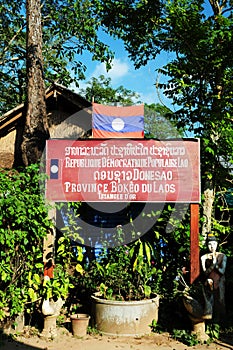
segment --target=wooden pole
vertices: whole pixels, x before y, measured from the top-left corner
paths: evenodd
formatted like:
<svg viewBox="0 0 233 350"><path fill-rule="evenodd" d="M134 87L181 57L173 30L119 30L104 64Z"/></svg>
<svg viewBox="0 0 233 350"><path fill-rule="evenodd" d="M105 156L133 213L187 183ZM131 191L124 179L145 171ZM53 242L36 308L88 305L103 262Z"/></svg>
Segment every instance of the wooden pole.
<svg viewBox="0 0 233 350"><path fill-rule="evenodd" d="M199 277L200 273L200 262L199 241L199 204L190 204L190 282L191 284Z"/></svg>
<svg viewBox="0 0 233 350"><path fill-rule="evenodd" d="M46 277L50 279L54 277L53 273L54 269L54 252L55 244L56 228L55 230L56 222L56 209L54 203L53 204L53 205L49 212L49 218L53 220L54 225L51 229L47 234L47 235L44 239L43 248L43 252L44 272L44 277Z"/></svg>

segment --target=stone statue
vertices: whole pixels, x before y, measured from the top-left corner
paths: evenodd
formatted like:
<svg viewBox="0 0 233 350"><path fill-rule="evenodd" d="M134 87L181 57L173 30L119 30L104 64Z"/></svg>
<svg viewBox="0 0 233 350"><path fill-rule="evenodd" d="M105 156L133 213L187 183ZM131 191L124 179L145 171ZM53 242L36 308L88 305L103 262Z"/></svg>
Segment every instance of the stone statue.
<svg viewBox="0 0 233 350"><path fill-rule="evenodd" d="M227 258L225 254L217 251L218 243L216 238L213 234L209 234L207 238L207 242L209 253L204 254L201 258L201 263L206 285L208 284L211 287L213 295L212 301L213 303L213 321L218 322L224 321L226 315L225 302L225 273L227 261Z"/></svg>

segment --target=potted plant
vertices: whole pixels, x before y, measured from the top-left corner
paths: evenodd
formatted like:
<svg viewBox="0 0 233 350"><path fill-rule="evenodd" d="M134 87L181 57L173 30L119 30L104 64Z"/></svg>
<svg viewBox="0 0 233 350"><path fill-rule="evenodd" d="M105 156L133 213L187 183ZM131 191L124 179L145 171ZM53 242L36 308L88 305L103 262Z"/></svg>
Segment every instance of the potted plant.
<svg viewBox="0 0 233 350"><path fill-rule="evenodd" d="M68 235L66 235L59 238L57 242L56 260L56 264L54 270L54 276L50 279L48 278L44 280L42 295L42 313L44 317L44 328L41 336L48 338L56 336L56 321L58 316L70 293L70 290L75 287L72 282L75 266L78 270L79 262L83 259L81 248L77 252L76 257L73 256L72 250L71 241Z"/></svg>
<svg viewBox="0 0 233 350"><path fill-rule="evenodd" d="M127 244L118 244L124 242L124 234L120 226L117 229L118 245L113 248L102 248L101 253L95 261L93 261L83 273L82 277L83 283L87 289L91 292L92 308L92 323L97 329L104 334L113 335L141 335L151 332L150 325L153 320L158 321L158 316L159 296L157 293L161 275L161 271L154 266L152 252L153 250L149 243L144 242L140 239L136 239L133 243Z"/></svg>

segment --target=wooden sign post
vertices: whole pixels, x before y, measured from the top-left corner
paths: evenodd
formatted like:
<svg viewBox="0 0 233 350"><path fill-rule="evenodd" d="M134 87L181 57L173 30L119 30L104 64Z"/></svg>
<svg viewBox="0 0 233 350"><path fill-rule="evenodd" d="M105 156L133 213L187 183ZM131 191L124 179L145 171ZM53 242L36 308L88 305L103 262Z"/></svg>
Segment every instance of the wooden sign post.
<svg viewBox="0 0 233 350"><path fill-rule="evenodd" d="M199 276L200 272L199 241L199 204L190 204L190 283L192 284Z"/></svg>
<svg viewBox="0 0 233 350"><path fill-rule="evenodd" d="M44 237L43 248L43 253L44 273L44 277L46 276L50 279L54 277L53 273L55 264L54 257L55 242L56 236L56 212L55 203L49 203L51 204L51 208L48 214L50 220L51 219L52 221L54 226L49 230L45 238Z"/></svg>

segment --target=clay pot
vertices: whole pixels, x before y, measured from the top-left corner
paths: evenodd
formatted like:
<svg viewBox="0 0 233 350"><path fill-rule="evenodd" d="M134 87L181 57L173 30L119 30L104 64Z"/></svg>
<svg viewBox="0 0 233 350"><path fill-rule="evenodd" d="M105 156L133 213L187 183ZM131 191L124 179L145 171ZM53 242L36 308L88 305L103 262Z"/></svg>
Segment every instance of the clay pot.
<svg viewBox="0 0 233 350"><path fill-rule="evenodd" d="M90 317L88 314L84 314L78 313L79 314L74 314L70 316L72 327L72 332L74 336L82 337L86 335L87 334L87 330L89 323Z"/></svg>

